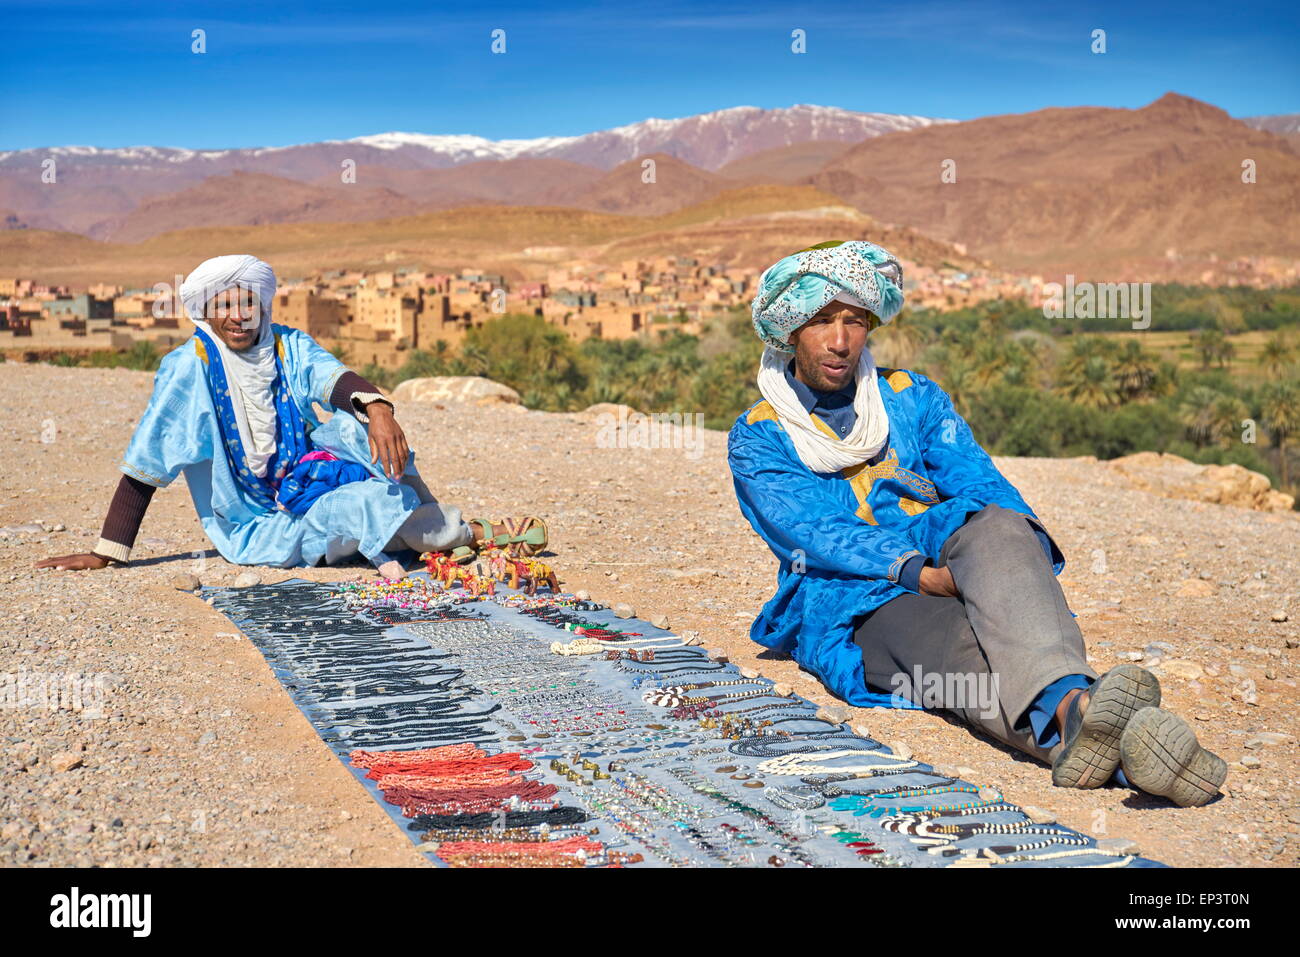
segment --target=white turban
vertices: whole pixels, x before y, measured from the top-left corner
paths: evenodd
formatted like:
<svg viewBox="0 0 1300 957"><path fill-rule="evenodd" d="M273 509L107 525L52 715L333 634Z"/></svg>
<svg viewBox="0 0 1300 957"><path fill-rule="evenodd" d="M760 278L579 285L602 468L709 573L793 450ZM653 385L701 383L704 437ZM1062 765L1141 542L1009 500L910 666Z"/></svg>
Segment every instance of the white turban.
<svg viewBox="0 0 1300 957"><path fill-rule="evenodd" d="M227 255L208 259L195 268L181 285L179 293L188 317L213 341L219 357L209 357L209 361L219 359L225 372L248 467L256 476L264 476L269 459L275 454L276 413L273 386L276 374L275 356L271 320L276 284L274 273L268 264L250 255ZM259 329L252 345L243 351L230 350L205 319L205 308L208 301L219 293L233 287L248 289L257 294L260 304Z"/></svg>

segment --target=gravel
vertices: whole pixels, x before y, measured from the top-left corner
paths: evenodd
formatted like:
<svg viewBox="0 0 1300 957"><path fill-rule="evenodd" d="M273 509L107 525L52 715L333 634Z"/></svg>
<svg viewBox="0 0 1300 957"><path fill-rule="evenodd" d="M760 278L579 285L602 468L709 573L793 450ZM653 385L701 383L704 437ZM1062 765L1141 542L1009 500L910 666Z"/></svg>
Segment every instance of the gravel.
<svg viewBox="0 0 1300 957"><path fill-rule="evenodd" d="M1067 553L1063 585L1099 673L1135 655L1163 658L1163 704L1192 721L1203 744L1232 761L1227 796L1205 807L1184 809L1116 786L1084 791L1052 788L1049 769L933 713L847 708L783 657L749 642L748 625L773 588L776 562L739 513L725 461L726 433L704 433L703 454L691 459L681 449L599 448L595 425L579 416L404 402L397 410L430 489L471 516L541 514L551 527L553 564L565 585L602 601L653 610L715 653L781 682L886 741L905 740L912 752L1081 831L1141 846L1142 853L1176 866L1296 866L1300 861L1300 822L1296 819L1297 644L1293 583L1300 577L1300 516L1168 499L1131 489L1086 460L998 459ZM174 583L182 574L219 584L301 578L332 582L370 571L363 566L311 569L237 568L217 557L199 526L182 479L154 496L130 567L75 573L32 569L35 559L93 548L118 477L117 464L151 392L148 373L0 363L0 394L9 413L0 424L8 455L0 480L1 672L77 676L81 699L0 709L0 865L159 866L430 866L315 735L253 648L222 615ZM57 440L42 443L42 422L57 419ZM1101 573L1087 558L1098 548L1107 556ZM65 393L94 401L50 401Z"/></svg>

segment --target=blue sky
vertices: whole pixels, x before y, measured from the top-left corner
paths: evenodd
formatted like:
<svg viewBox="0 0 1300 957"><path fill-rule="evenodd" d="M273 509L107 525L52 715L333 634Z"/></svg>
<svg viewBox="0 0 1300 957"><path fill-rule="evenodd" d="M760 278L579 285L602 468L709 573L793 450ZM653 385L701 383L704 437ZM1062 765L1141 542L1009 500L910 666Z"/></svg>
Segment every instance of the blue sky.
<svg viewBox="0 0 1300 957"><path fill-rule="evenodd" d="M117 146L142 144L210 148L300 143L396 130L505 138L579 134L654 117L678 117L742 104L769 108L809 102L858 110L965 118L1057 106L1141 106L1172 90L1214 103L1236 116L1300 111L1300 4L1185 1L1167 4L982 2L722 3L487 4L299 3L11 3L0 0L6 54L0 60L0 150L74 144ZM1107 32L1107 53L1090 52L1090 32L1097 27ZM490 31L505 29L507 53L490 53ZM206 30L207 53L191 53L191 30ZM790 52L792 29L807 33L807 54Z"/></svg>

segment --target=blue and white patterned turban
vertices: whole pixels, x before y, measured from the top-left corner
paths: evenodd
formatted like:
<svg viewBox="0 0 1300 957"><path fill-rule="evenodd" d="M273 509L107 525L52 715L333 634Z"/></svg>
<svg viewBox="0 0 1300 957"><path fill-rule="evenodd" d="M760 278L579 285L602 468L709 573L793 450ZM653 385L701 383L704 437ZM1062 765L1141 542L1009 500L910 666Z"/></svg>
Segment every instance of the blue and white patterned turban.
<svg viewBox="0 0 1300 957"><path fill-rule="evenodd" d="M838 300L865 308L884 324L890 322L904 306L902 267L892 254L876 244L861 240L824 242L783 258L762 273L751 308L755 330L767 345L781 352L792 352L789 336L829 303Z"/></svg>

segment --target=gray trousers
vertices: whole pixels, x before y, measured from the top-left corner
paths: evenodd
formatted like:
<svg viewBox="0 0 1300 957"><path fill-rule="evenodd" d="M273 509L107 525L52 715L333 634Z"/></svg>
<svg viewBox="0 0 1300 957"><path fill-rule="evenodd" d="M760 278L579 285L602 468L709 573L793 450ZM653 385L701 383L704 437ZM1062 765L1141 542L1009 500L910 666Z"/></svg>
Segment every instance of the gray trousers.
<svg viewBox="0 0 1300 957"><path fill-rule="evenodd" d="M450 552L455 547L473 542L473 532L462 517L459 507L439 504L422 479L418 474L408 473L402 476L401 481L416 490L422 504L411 513L386 546L386 552L408 548L417 552L432 551Z"/></svg>
<svg viewBox="0 0 1300 957"><path fill-rule="evenodd" d="M1083 638L1031 523L1024 516L992 504L975 514L946 540L936 565L948 566L961 597L955 598L908 594L897 597L866 616L855 630L855 640L862 650L867 685L873 690L897 694L918 704L950 712L966 724L1049 764L1061 750L1060 742L1049 750L1038 746L1025 711L1046 685L1070 673L1099 677L1087 662Z"/></svg>

